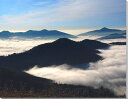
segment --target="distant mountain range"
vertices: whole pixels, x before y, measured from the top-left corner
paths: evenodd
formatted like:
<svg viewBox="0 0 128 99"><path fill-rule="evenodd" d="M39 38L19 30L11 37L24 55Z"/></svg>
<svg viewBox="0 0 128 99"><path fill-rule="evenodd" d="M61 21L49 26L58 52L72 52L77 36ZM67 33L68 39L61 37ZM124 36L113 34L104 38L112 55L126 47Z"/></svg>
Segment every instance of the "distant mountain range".
<svg viewBox="0 0 128 99"><path fill-rule="evenodd" d="M96 36L105 36L116 33L122 33L127 32L125 30L111 29L105 27L103 28L102 28L98 30L91 31L84 33L82 33L76 36L85 36L89 35Z"/></svg>
<svg viewBox="0 0 128 99"><path fill-rule="evenodd" d="M4 31L0 32L0 38L3 39L15 37L22 38L38 38L51 39L66 38L77 38L77 36L86 36L90 35L93 36L107 36L111 34L117 34L126 33L126 30L111 29L104 27L104 28L97 30L86 32L87 33L82 33L76 36L74 35L73 35L66 33L56 30L46 30L46 29L39 31L33 30L29 30L25 32L18 32L12 33L14 32Z"/></svg>
<svg viewBox="0 0 128 99"><path fill-rule="evenodd" d="M98 37L99 40L108 39L124 39L125 38L126 40L126 33L113 33L115 34L110 34L110 35L99 38Z"/></svg>
<svg viewBox="0 0 128 99"><path fill-rule="evenodd" d="M40 31L31 30L24 32L18 32L12 33L14 32L4 31L0 32L0 38L5 38L16 37L31 38L44 38L48 39L57 38L78 38L76 36L62 32L55 30L50 30L50 31L45 29Z"/></svg>
<svg viewBox="0 0 128 99"><path fill-rule="evenodd" d="M48 43L37 46L33 48L28 51L22 53L9 55L10 56L1 56L0 59L0 63L3 67L7 67L12 69L21 70L25 70L31 68L36 65L41 66L39 67L44 67L54 65L58 65L67 64L73 66L81 65L83 64L87 64L90 62L95 62L99 60L104 59L102 57L97 54L100 53L97 49L104 48L108 48L109 46L108 44L93 40L84 40L80 42L76 42L66 38L62 38L50 43Z"/></svg>

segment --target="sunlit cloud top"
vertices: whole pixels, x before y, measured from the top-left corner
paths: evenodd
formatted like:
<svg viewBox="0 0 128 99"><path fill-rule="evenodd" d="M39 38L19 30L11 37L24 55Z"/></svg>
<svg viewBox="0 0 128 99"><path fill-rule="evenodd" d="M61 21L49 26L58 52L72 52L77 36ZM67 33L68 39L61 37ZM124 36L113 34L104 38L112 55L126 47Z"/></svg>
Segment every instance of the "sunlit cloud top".
<svg viewBox="0 0 128 99"><path fill-rule="evenodd" d="M125 27L126 17L126 1L124 0L0 0L0 30L5 30L18 31L18 30L22 31L31 29L38 30L46 28L47 29L70 30L69 31L76 29L79 30L91 28L104 27L104 26L109 27Z"/></svg>

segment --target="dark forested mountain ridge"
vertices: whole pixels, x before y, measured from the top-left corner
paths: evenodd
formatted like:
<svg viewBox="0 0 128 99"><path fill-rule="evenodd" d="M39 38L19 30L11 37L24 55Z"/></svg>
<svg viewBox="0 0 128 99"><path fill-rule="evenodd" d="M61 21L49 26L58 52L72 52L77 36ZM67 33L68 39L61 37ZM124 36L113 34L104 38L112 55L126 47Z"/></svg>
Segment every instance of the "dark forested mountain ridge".
<svg viewBox="0 0 128 99"><path fill-rule="evenodd" d="M9 55L10 56L1 56L0 59L0 64L5 67L11 68L12 69L21 70L25 70L31 68L36 65L41 66L39 67L44 67L54 65L58 65L67 64L73 66L78 65L87 64L91 62L95 62L102 59L102 57L97 54L100 53L97 49L100 48L105 48L109 47L109 45L104 43L98 42L100 41L90 40L84 40L80 42L76 42L68 39L66 38L61 38L63 39L59 39L51 43L48 43L37 46L33 48L28 51L22 53Z"/></svg>
<svg viewBox="0 0 128 99"><path fill-rule="evenodd" d="M109 44L113 45L126 45L128 43L124 42L113 42Z"/></svg>
<svg viewBox="0 0 128 99"><path fill-rule="evenodd" d="M2 88L6 87L9 88L13 87L20 90L20 88L21 90L24 86L26 90L27 90L34 86L34 88L40 89L41 88L49 88L50 85L53 81L43 78L36 77L28 74L24 72L16 71L6 68L0 67L0 87Z"/></svg>
<svg viewBox="0 0 128 99"><path fill-rule="evenodd" d="M103 87L95 89L91 87L75 85L71 85L61 84L53 83L53 81L43 78L34 77L34 76L27 74L23 72L17 71L12 70L1 67L0 68L0 97L4 98L5 97L17 97L15 98L22 97L41 97L75 97L117 97L111 90L104 88Z"/></svg>

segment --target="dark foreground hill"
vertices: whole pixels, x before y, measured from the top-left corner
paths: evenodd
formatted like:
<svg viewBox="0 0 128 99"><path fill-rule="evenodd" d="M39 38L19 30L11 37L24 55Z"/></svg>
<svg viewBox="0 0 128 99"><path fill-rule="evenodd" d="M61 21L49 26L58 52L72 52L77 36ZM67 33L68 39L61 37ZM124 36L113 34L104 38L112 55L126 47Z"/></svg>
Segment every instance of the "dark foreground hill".
<svg viewBox="0 0 128 99"><path fill-rule="evenodd" d="M126 45L126 42L111 42L113 43L109 43L112 45Z"/></svg>
<svg viewBox="0 0 128 99"><path fill-rule="evenodd" d="M25 89L24 88L27 90L34 86L34 88L38 89L42 88L40 89L44 88L43 89L49 88L51 83L52 83L52 81L47 79L43 78L42 79L38 77L35 77L26 73L18 71L11 70L6 68L0 67L0 87L4 87L3 88L5 87L10 88L14 87L18 90L23 89L21 88Z"/></svg>
<svg viewBox="0 0 128 99"><path fill-rule="evenodd" d="M80 86L70 85L62 84L58 84L54 83L50 80L42 78L35 77L27 74L23 72L15 71L7 69L0 67L0 97L18 97L50 97L54 98L52 97L116 97L113 92L107 89L102 87L97 89L91 88L93 87Z"/></svg>
<svg viewBox="0 0 128 99"><path fill-rule="evenodd" d="M98 41L92 40L84 40L80 42L77 42L64 38L60 39L59 39L51 43L43 44L35 47L30 50L23 53L18 54L14 54L7 56L1 56L0 59L0 63L3 67L7 67L12 69L21 70L25 70L31 68L36 65L40 66L41 67L49 66L54 65L58 65L67 64L73 66L87 64L90 62L95 62L102 59L102 57L97 54L100 53L97 49L101 48L105 48L109 47L109 45Z"/></svg>

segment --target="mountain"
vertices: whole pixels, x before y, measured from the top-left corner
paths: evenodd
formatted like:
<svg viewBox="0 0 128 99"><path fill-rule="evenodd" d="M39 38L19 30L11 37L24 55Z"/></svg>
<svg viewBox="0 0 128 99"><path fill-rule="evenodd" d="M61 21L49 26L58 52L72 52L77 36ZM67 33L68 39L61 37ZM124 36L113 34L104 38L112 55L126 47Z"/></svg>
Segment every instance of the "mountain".
<svg viewBox="0 0 128 99"><path fill-rule="evenodd" d="M127 31L115 29L110 29L105 27L103 28L102 28L98 30L91 31L84 33L79 34L78 36L89 36L87 35L96 36L105 36L115 33L122 33Z"/></svg>
<svg viewBox="0 0 128 99"><path fill-rule="evenodd" d="M40 98L47 97L81 97L117 97L114 93L114 92L106 88L101 87L96 89L91 87L76 85L72 85L60 84L54 83L50 80L43 78L35 77L31 75L27 74L23 72L16 71L1 67L0 68L0 97L4 98L7 97L13 97L11 98L17 97L15 98L22 97L40 97Z"/></svg>
<svg viewBox="0 0 128 99"><path fill-rule="evenodd" d="M13 33L8 31L4 31L0 32L0 38L3 38L16 37L31 38L44 38L48 39L59 38L78 38L76 36L62 32L55 30L50 30L50 31L45 29L40 31L31 30L24 32L17 32Z"/></svg>
<svg viewBox="0 0 128 99"><path fill-rule="evenodd" d="M33 87L38 89L42 88L40 89L44 89L49 88L51 83L53 83L53 81L43 78L36 77L28 74L24 72L16 71L6 68L0 67L0 87L4 88L6 84L7 89L8 88L9 88L13 87L19 90L23 88L24 86L26 90L27 90Z"/></svg>
<svg viewBox="0 0 128 99"><path fill-rule="evenodd" d="M115 34L110 34L110 35L99 38L98 37L99 40L108 39L124 39L122 38L126 39L126 33L113 33Z"/></svg>
<svg viewBox="0 0 128 99"><path fill-rule="evenodd" d="M12 37L11 33L8 31L3 31L1 32L0 33L0 38L7 38Z"/></svg>
<svg viewBox="0 0 128 99"><path fill-rule="evenodd" d="M15 33L15 36L17 36L29 38L39 37L46 38L76 38L76 36L73 36L73 35L62 32L55 30L51 30L51 31L44 29L45 30L38 31L30 30L26 32L22 33Z"/></svg>
<svg viewBox="0 0 128 99"><path fill-rule="evenodd" d="M88 47L86 48L95 49L101 49L108 48L110 46L108 44L104 43L94 40L92 40L86 39L82 41L79 43L84 44L82 45Z"/></svg>
<svg viewBox="0 0 128 99"><path fill-rule="evenodd" d="M7 67L12 69L21 70L25 70L31 68L36 65L37 65L40 67L44 67L54 65L58 65L67 64L73 66L81 65L83 64L87 64L91 62L95 62L99 60L104 59L102 57L97 54L100 53L97 49L100 48L105 48L109 47L109 45L98 41L92 40L84 40L80 42L76 42L66 38L62 38L50 43L48 43L37 46L33 48L28 51L22 53L9 55L10 56L1 56L0 59L0 63L3 67Z"/></svg>
<svg viewBox="0 0 128 99"><path fill-rule="evenodd" d="M112 45L126 45L126 42L112 42L114 43L109 43Z"/></svg>

